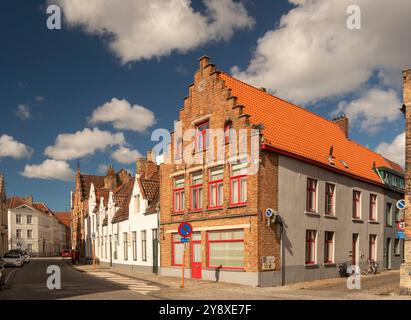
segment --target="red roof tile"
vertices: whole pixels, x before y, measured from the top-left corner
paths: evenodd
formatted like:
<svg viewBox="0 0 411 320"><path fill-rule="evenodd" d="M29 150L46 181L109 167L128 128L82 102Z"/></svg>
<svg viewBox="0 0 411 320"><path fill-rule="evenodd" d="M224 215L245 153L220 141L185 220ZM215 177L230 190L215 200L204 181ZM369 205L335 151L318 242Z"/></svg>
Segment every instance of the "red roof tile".
<svg viewBox="0 0 411 320"><path fill-rule="evenodd" d="M374 162L377 167L388 167L403 174L403 169L397 164L359 144L347 138L337 124L305 109L292 104L243 82L232 77L224 72L220 72L220 78L225 81L225 85L230 89L233 96L237 97L237 104L244 106L243 112L250 115L250 123L264 125L263 135L267 145L274 151L307 159L326 166L335 168L347 174L376 183L382 184L378 175L373 169ZM335 158L335 166L330 165L328 158L331 146L333 149L333 154ZM348 168L344 167L343 161L348 164Z"/></svg>

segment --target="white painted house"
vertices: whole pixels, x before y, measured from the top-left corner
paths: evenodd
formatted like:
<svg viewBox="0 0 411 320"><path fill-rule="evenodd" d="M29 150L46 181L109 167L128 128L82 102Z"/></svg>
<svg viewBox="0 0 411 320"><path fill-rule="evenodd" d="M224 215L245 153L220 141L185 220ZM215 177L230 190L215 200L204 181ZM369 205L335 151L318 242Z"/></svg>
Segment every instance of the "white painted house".
<svg viewBox="0 0 411 320"><path fill-rule="evenodd" d="M33 203L32 197L25 198L13 197L7 200L8 214L8 250L19 248L27 251L34 256L59 256L62 249L67 246L66 231L66 226L59 221L48 207L43 203Z"/></svg>
<svg viewBox="0 0 411 320"><path fill-rule="evenodd" d="M91 258L94 254L100 263L121 268L126 268L143 272L152 272L157 273L160 259L159 255L158 226L159 202L159 182L158 167L151 157L151 153L148 153L148 159L137 159L137 173L134 179L117 187L112 190L96 189L94 185L90 185L89 214L85 221L85 228L86 238L91 240L91 249L86 250Z"/></svg>

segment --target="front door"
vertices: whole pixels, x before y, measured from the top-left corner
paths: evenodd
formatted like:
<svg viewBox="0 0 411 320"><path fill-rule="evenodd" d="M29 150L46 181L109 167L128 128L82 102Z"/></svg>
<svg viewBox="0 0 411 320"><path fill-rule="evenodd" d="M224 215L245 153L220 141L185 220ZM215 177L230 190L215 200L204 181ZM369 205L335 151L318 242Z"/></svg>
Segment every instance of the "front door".
<svg viewBox="0 0 411 320"><path fill-rule="evenodd" d="M202 277L202 267L201 258L202 254L201 245L201 233L197 232L196 232L192 234L191 243L191 268L192 278L199 279L203 278Z"/></svg>

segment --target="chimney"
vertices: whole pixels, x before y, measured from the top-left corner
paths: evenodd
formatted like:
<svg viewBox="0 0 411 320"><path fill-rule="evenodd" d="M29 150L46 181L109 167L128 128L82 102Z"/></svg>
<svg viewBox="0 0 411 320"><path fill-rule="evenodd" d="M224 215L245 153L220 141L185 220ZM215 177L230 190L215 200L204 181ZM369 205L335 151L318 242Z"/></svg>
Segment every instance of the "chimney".
<svg viewBox="0 0 411 320"><path fill-rule="evenodd" d="M151 162L155 162L153 159L154 154L152 150L148 150L150 151L147 151L147 161Z"/></svg>
<svg viewBox="0 0 411 320"><path fill-rule="evenodd" d="M144 175L145 171L146 171L146 167L147 161L145 158L138 158L136 161L136 174L140 175Z"/></svg>
<svg viewBox="0 0 411 320"><path fill-rule="evenodd" d="M108 170L107 169L107 174L105 178L104 179L104 186L106 189L113 190L117 187L117 180L114 168L113 167L111 163Z"/></svg>
<svg viewBox="0 0 411 320"><path fill-rule="evenodd" d="M32 206L33 204L33 196L29 195L31 196L26 196L28 197L24 198L24 200L28 205Z"/></svg>
<svg viewBox="0 0 411 320"><path fill-rule="evenodd" d="M349 122L348 118L344 115L342 115L333 119L333 122L338 125L343 132L346 137L348 138L349 128Z"/></svg>

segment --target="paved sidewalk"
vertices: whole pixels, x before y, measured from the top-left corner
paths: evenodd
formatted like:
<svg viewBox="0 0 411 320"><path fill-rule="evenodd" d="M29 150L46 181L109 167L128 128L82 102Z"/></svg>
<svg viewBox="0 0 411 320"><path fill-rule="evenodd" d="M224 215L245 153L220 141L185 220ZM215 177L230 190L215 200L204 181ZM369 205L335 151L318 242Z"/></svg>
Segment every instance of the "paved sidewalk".
<svg viewBox="0 0 411 320"><path fill-rule="evenodd" d="M281 287L272 287L262 288L226 283L219 283L210 281L185 279L185 288L180 288L181 282L181 278L169 277L165 277L152 274L147 274L134 271L100 266L95 267L88 265L74 266L77 270L84 272L93 273L101 272L121 275L150 283L160 288L160 290L146 294L162 299L201 300L207 300L211 299L216 300L348 300L408 300L411 298L398 295L399 272L395 271L385 272L378 275L368 276L361 277L361 290L349 290L346 285L347 278L341 278L322 280L293 284Z"/></svg>

